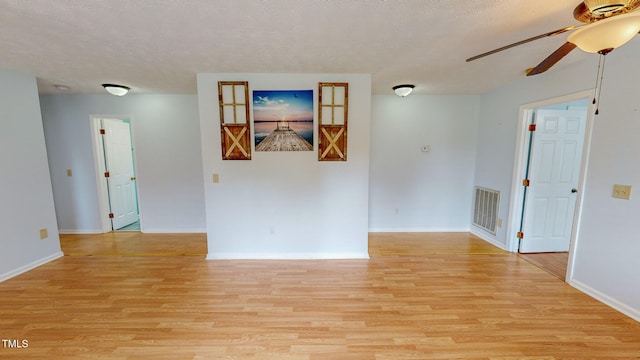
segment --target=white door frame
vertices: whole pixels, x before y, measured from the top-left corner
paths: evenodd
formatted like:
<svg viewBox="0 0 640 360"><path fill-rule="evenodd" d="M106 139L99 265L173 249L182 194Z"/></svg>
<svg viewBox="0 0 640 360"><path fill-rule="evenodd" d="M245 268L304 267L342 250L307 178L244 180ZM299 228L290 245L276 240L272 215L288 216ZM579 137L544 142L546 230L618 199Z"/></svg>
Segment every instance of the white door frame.
<svg viewBox="0 0 640 360"><path fill-rule="evenodd" d="M520 106L517 133L513 174L511 191L507 237L507 251L518 252L519 239L517 235L520 230L520 222L523 212L524 188L521 183L525 177L528 158L529 136L528 126L532 117L534 109L564 103L572 102L584 99L592 99L595 91L591 89L558 97L525 104ZM581 168L578 182L579 190L576 201L576 209L574 215L566 277L567 281L572 278L575 249L578 244L580 223L588 162L594 118L595 107L589 101L585 132L585 136L581 161Z"/></svg>
<svg viewBox="0 0 640 360"><path fill-rule="evenodd" d="M99 131L101 127L100 120L104 118L127 120L130 122L131 136L131 140L133 148L134 166L134 170L137 178L138 171L136 157L137 159L134 132L134 118L132 115L112 114L91 114L90 119L91 138L93 146L94 166L96 179L100 221L101 221L101 229L102 233L107 233L112 231L112 226L109 217L109 207L108 190L104 175L105 171L104 149L102 139ZM143 227L142 212L139 200L139 194L138 181L136 180L134 184L138 199L138 203L141 232Z"/></svg>

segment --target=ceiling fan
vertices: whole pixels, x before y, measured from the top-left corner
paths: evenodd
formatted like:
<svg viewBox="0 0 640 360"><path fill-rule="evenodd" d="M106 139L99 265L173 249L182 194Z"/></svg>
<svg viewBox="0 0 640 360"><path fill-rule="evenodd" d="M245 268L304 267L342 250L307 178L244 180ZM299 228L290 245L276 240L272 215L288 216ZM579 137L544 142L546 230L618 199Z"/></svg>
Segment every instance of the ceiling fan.
<svg viewBox="0 0 640 360"><path fill-rule="evenodd" d="M539 74L546 71L577 47L587 52L605 55L629 41L640 31L640 11L634 12L640 5L640 0L584 0L574 10L574 19L586 24L570 26L526 39L474 56L466 60L468 62L476 60L516 46L547 37L554 36L567 32L573 31L567 38L566 42L536 66L526 71L527 76Z"/></svg>

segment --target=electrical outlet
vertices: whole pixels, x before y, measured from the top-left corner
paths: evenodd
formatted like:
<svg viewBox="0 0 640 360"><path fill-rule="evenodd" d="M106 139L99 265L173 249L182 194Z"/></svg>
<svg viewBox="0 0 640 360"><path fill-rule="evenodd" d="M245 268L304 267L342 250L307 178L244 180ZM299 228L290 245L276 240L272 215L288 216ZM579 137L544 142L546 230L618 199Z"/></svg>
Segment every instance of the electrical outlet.
<svg viewBox="0 0 640 360"><path fill-rule="evenodd" d="M614 184L613 193L612 197L616 198L629 200L630 198L631 190L631 186L629 185L624 185Z"/></svg>
<svg viewBox="0 0 640 360"><path fill-rule="evenodd" d="M48 238L48 230L45 228L39 230L40 238L42 240Z"/></svg>
<svg viewBox="0 0 640 360"><path fill-rule="evenodd" d="M74 174L72 174L72 169L67 169L66 172L68 177L70 177Z"/></svg>
<svg viewBox="0 0 640 360"><path fill-rule="evenodd" d="M219 174L215 173L213 175L213 183L219 183Z"/></svg>
<svg viewBox="0 0 640 360"><path fill-rule="evenodd" d="M500 218L498 218L497 223L498 228L502 228L503 222L504 221Z"/></svg>

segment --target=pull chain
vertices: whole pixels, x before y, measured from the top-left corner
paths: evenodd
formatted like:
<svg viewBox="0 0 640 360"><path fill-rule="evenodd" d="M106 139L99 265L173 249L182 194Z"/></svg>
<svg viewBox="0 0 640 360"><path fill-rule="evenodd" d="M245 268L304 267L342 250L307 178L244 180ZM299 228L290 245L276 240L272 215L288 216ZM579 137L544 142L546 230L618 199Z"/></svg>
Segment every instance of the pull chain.
<svg viewBox="0 0 640 360"><path fill-rule="evenodd" d="M594 98L592 103L596 106L595 115L599 115L599 105L603 82L606 60L606 55L614 49L605 49L598 52L600 55L597 74Z"/></svg>
<svg viewBox="0 0 640 360"><path fill-rule="evenodd" d="M602 65L603 56L601 55L599 58L597 70L595 86L594 95L592 102L595 105L597 102L598 94L599 90L600 72ZM596 109L596 113L597 115L597 111Z"/></svg>

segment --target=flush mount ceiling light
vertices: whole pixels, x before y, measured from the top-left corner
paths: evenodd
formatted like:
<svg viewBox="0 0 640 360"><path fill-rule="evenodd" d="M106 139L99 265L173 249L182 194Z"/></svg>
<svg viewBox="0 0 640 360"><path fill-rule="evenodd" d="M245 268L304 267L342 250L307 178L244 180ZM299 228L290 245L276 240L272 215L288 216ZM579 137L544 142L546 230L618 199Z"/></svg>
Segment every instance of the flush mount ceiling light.
<svg viewBox="0 0 640 360"><path fill-rule="evenodd" d="M130 89L129 87L121 85L113 84L102 84L106 91L113 95L118 96L123 96L127 94Z"/></svg>
<svg viewBox="0 0 640 360"><path fill-rule="evenodd" d="M69 91L70 89L71 88L65 85L57 84L52 86L58 90L63 91Z"/></svg>
<svg viewBox="0 0 640 360"><path fill-rule="evenodd" d="M413 90L415 87L415 85L409 84L404 84L400 85L397 85L392 88L396 94L397 95L401 97L405 97L409 95Z"/></svg>

